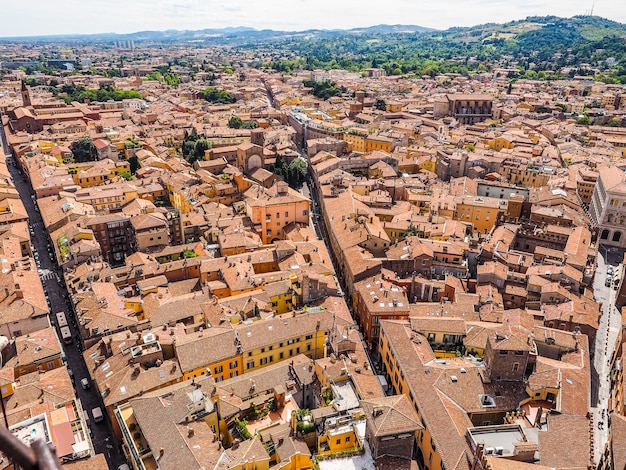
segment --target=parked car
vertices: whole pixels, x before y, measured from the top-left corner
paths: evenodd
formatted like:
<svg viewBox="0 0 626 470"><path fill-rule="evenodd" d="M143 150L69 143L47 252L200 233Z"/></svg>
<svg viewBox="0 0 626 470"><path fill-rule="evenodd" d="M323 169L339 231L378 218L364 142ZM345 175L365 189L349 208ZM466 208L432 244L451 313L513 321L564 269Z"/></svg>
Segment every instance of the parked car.
<svg viewBox="0 0 626 470"><path fill-rule="evenodd" d="M90 388L90 384L88 378L82 378L81 381L81 385L84 390L86 390Z"/></svg>
<svg viewBox="0 0 626 470"><path fill-rule="evenodd" d="M92 413L94 421L95 422L100 422L104 419L102 411L100 407L97 407L92 409Z"/></svg>

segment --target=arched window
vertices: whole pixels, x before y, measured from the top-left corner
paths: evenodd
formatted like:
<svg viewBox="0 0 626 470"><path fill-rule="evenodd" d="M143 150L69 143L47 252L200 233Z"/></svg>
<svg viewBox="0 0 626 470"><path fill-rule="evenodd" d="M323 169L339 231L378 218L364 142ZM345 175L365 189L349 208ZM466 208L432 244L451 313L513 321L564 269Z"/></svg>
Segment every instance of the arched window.
<svg viewBox="0 0 626 470"><path fill-rule="evenodd" d="M603 240L607 240L609 236L609 231L608 229L604 229L601 234L601 239Z"/></svg>
<svg viewBox="0 0 626 470"><path fill-rule="evenodd" d="M612 239L613 242L619 242L621 238L622 234L620 231L615 231L617 232L614 232Z"/></svg>

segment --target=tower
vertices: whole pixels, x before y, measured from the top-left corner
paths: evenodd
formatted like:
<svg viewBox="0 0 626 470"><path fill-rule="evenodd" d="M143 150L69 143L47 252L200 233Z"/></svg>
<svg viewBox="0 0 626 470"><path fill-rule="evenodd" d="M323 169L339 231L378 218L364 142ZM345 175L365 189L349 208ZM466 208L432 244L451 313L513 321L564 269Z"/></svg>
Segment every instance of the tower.
<svg viewBox="0 0 626 470"><path fill-rule="evenodd" d="M22 79L21 84L21 93L23 105L24 107L28 107L32 106L29 89L28 88L24 81Z"/></svg>

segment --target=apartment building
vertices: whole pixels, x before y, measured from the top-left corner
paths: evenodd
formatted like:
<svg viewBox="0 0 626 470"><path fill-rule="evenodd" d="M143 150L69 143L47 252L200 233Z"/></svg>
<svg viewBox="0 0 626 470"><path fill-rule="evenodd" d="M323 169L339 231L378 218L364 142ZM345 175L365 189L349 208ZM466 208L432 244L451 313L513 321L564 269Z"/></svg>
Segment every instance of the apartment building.
<svg viewBox="0 0 626 470"><path fill-rule="evenodd" d="M133 226L130 217L119 213L92 217L85 222L85 226L92 230L96 239L100 245L104 259L113 266L118 266L124 263L125 258L136 251L136 246L133 234Z"/></svg>

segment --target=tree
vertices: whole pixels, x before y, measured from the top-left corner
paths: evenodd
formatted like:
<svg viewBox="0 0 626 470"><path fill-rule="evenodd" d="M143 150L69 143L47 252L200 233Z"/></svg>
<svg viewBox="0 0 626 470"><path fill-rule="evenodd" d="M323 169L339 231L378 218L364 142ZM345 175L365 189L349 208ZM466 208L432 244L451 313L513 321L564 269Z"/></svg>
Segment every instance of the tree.
<svg viewBox="0 0 626 470"><path fill-rule="evenodd" d="M133 176L135 174L137 170L141 168L141 165L137 156L133 154L128 160L128 162L130 166L130 172Z"/></svg>
<svg viewBox="0 0 626 470"><path fill-rule="evenodd" d="M243 120L238 116L233 116L229 119L228 123L228 127L231 128L236 129L240 129L243 125Z"/></svg>
<svg viewBox="0 0 626 470"><path fill-rule="evenodd" d="M236 100L235 96L228 92L224 90L219 90L214 87L210 87L205 90L204 96L206 100L212 103L225 104L230 104L235 102Z"/></svg>
<svg viewBox="0 0 626 470"><path fill-rule="evenodd" d="M75 162L80 162L78 163L93 161L97 160L97 150L91 138L85 137L77 140L73 142L70 146Z"/></svg>
<svg viewBox="0 0 626 470"><path fill-rule="evenodd" d="M307 174L307 165L305 160L301 158L296 158L286 167L286 171L285 180L292 188L297 189L301 187L306 178Z"/></svg>
<svg viewBox="0 0 626 470"><path fill-rule="evenodd" d="M386 109L386 103L384 99L378 98L377 98L374 105L375 109L383 111L387 110Z"/></svg>
<svg viewBox="0 0 626 470"><path fill-rule="evenodd" d="M188 159L189 163L193 164L195 161L204 159L205 151L210 148L209 142L205 139L200 139L195 142L193 154L192 158Z"/></svg>
<svg viewBox="0 0 626 470"><path fill-rule="evenodd" d="M577 124L581 125L588 126L592 124L592 121L590 117L586 115L580 117L576 119Z"/></svg>

